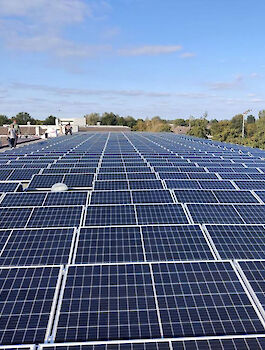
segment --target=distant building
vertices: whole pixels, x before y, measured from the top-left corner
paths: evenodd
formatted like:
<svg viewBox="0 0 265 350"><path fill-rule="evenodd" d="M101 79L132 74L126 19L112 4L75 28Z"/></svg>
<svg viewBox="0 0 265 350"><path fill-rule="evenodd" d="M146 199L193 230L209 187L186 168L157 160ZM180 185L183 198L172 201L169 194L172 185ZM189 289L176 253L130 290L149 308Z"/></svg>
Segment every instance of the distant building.
<svg viewBox="0 0 265 350"><path fill-rule="evenodd" d="M175 134L187 134L187 133L190 129L190 127L184 126L176 126L174 127L173 125L172 130Z"/></svg>
<svg viewBox="0 0 265 350"><path fill-rule="evenodd" d="M71 118L56 118L56 125L59 126L64 126L68 124L69 123L74 127L82 127L86 126L86 121L84 117L75 117Z"/></svg>

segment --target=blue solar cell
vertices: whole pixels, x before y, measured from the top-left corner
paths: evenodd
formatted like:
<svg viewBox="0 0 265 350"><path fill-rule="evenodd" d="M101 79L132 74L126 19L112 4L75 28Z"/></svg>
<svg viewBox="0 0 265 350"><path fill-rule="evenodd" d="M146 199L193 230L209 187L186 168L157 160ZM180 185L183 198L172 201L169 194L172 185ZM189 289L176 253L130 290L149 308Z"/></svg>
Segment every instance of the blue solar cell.
<svg viewBox="0 0 265 350"><path fill-rule="evenodd" d="M0 233L0 255L1 253L1 252L7 241L9 236L12 231L10 230L1 230Z"/></svg>
<svg viewBox="0 0 265 350"><path fill-rule="evenodd" d="M161 319L164 337L181 337L213 335L253 334L263 332L264 328L234 270L229 262L198 262L190 263L169 263L153 264L153 269L156 292Z"/></svg>
<svg viewBox="0 0 265 350"><path fill-rule="evenodd" d="M208 231L216 247L218 252L222 259L265 259L265 230L263 226L241 225L206 225Z"/></svg>
<svg viewBox="0 0 265 350"><path fill-rule="evenodd" d="M128 190L128 181L95 181L94 189L97 190L104 190L108 191L121 190Z"/></svg>
<svg viewBox="0 0 265 350"><path fill-rule="evenodd" d="M117 265L70 266L68 270L56 334L55 342L98 340L119 339L142 339L158 338L161 336L159 326L150 270L149 266L144 264Z"/></svg>
<svg viewBox="0 0 265 350"><path fill-rule="evenodd" d="M10 175L11 174L13 170L11 169L2 169L4 170L0 170L0 178L1 182L3 180L7 180Z"/></svg>
<svg viewBox="0 0 265 350"><path fill-rule="evenodd" d="M161 179L173 179L178 180L185 179L189 179L189 178L188 174L184 173L177 173L171 172L173 173L167 172L159 172L159 175Z"/></svg>
<svg viewBox="0 0 265 350"><path fill-rule="evenodd" d="M86 192L76 192L72 191L74 192L56 192L48 193L44 203L43 204L44 206L69 205L86 205L88 193Z"/></svg>
<svg viewBox="0 0 265 350"><path fill-rule="evenodd" d="M258 203L258 200L254 197L250 191L229 191L217 190L212 192L214 193L220 203Z"/></svg>
<svg viewBox="0 0 265 350"><path fill-rule="evenodd" d="M90 204L131 204L132 202L131 195L129 191L93 191L91 195L91 199Z"/></svg>
<svg viewBox="0 0 265 350"><path fill-rule="evenodd" d="M140 191L132 191L133 204L134 203L173 203L173 200L169 190L151 190L145 191L147 190L144 190Z"/></svg>
<svg viewBox="0 0 265 350"><path fill-rule="evenodd" d="M163 186L161 181L159 180L143 180L139 181L129 180L129 185L130 189L134 190L141 189L163 189Z"/></svg>
<svg viewBox="0 0 265 350"><path fill-rule="evenodd" d="M265 209L264 205L237 205L233 206L235 207L237 211L246 223L251 224L265 224Z"/></svg>
<svg viewBox="0 0 265 350"><path fill-rule="evenodd" d="M265 181L254 181L256 180L245 181L241 180L243 181L237 180L239 181L235 181L236 185L241 189L256 190L265 190Z"/></svg>
<svg viewBox="0 0 265 350"><path fill-rule="evenodd" d="M183 203L218 203L218 202L212 191L202 190L174 190L175 195L178 201L178 202Z"/></svg>
<svg viewBox="0 0 265 350"><path fill-rule="evenodd" d="M233 173L221 173L220 175L222 179L235 180L241 179L244 180L248 180L250 179L249 174Z"/></svg>
<svg viewBox="0 0 265 350"><path fill-rule="evenodd" d="M6 193L3 199L0 204L0 207L22 207L31 206L29 207L36 206L41 206L43 203L46 196L46 193L25 193L19 192L21 193Z"/></svg>
<svg viewBox="0 0 265 350"><path fill-rule="evenodd" d="M126 180L127 178L126 173L102 173L97 175L97 180L104 180L102 181L106 180L108 181L115 180Z"/></svg>
<svg viewBox="0 0 265 350"><path fill-rule="evenodd" d="M189 222L182 207L180 204L162 204L160 205L156 204L151 205L136 205L137 216L139 224L143 225L148 224L185 224Z"/></svg>
<svg viewBox="0 0 265 350"><path fill-rule="evenodd" d="M144 173L127 173L127 178L130 180L137 180L135 179L144 180L156 180L156 176L155 173L146 173L142 172Z"/></svg>
<svg viewBox="0 0 265 350"><path fill-rule="evenodd" d="M168 188L177 189L199 189L201 188L198 182L199 181L193 180L165 180L166 185Z"/></svg>
<svg viewBox="0 0 265 350"><path fill-rule="evenodd" d="M78 227L80 223L82 217L82 213L83 207L81 206L70 206L68 207L44 207L34 208L33 212L27 225L27 227L36 227L40 228L47 227ZM23 227L22 225L18 227Z"/></svg>
<svg viewBox="0 0 265 350"><path fill-rule="evenodd" d="M122 225L135 225L136 221L134 207L131 205L114 205L112 206L91 206L87 207L85 222L85 226L101 226Z"/></svg>
<svg viewBox="0 0 265 350"><path fill-rule="evenodd" d="M50 175L44 174L46 175L34 175L34 176L29 184L28 188L36 189L40 188L39 189L51 188L54 184L63 182L64 175L62 174L56 174Z"/></svg>
<svg viewBox="0 0 265 350"><path fill-rule="evenodd" d="M8 345L13 344L43 343L47 338L46 334L49 324L49 320L52 319L52 306L57 285L60 267L32 267L30 268L1 268L0 280L1 298L0 306L1 308L1 314L0 343Z"/></svg>
<svg viewBox="0 0 265 350"><path fill-rule="evenodd" d="M0 257L0 266L18 266L41 265L52 265L67 264L70 259L70 252L72 244L74 229L21 229L19 230L13 230L3 251Z"/></svg>
<svg viewBox="0 0 265 350"><path fill-rule="evenodd" d="M188 204L187 206L190 213L195 224L196 223L206 223L213 224L211 223L222 224L242 224L244 223L241 217L232 205L216 204Z"/></svg>
<svg viewBox="0 0 265 350"><path fill-rule="evenodd" d="M64 183L70 188L91 188L93 185L94 175L90 174L66 174L63 180Z"/></svg>
<svg viewBox="0 0 265 350"><path fill-rule="evenodd" d="M14 180L18 181L27 180L31 180L32 176L39 173L40 169L41 168L38 168L34 169L14 169L14 170L10 176L9 176L8 180L10 180L14 181Z"/></svg>
<svg viewBox="0 0 265 350"><path fill-rule="evenodd" d="M16 182L17 183L13 182L1 182L0 185L0 192L18 192L22 191L22 185L20 183Z"/></svg>
<svg viewBox="0 0 265 350"><path fill-rule="evenodd" d="M116 342L101 344L95 344L91 345L85 344L72 345L68 344L68 345L59 346L59 344L55 345L46 345L42 346L41 350L170 350L169 343L164 341L155 341L149 342L151 341L142 342L136 341L138 342L123 342L121 343L116 343ZM26 350L31 350L29 349L23 349ZM13 349L16 350L18 349Z"/></svg>
<svg viewBox="0 0 265 350"><path fill-rule="evenodd" d="M26 224L31 214L32 210L32 208L0 208L0 228L21 228L25 227Z"/></svg>
<svg viewBox="0 0 265 350"><path fill-rule="evenodd" d="M231 182L229 181L220 180L212 181L203 180L199 180L198 182L202 189L235 189L235 188Z"/></svg>
<svg viewBox="0 0 265 350"><path fill-rule="evenodd" d="M202 260L207 259L211 260L214 259L213 255L204 237L203 233L198 225L190 225L174 226L143 226L142 230L147 261L193 260Z"/></svg>
<svg viewBox="0 0 265 350"><path fill-rule="evenodd" d="M78 240L77 252L74 260L75 264L96 263L106 263L129 262L133 262L144 261L143 249L139 227L102 227L100 228L81 228Z"/></svg>
<svg viewBox="0 0 265 350"><path fill-rule="evenodd" d="M255 191L255 192L264 203L265 201L265 191Z"/></svg>

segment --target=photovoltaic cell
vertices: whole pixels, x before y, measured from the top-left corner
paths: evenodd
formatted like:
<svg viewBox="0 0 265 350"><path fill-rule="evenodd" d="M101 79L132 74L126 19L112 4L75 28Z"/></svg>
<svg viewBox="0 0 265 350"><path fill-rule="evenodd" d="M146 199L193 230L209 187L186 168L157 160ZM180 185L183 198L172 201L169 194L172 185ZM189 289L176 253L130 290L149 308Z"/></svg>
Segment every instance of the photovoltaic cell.
<svg viewBox="0 0 265 350"><path fill-rule="evenodd" d="M211 339L213 338L206 339L192 340L188 340L176 342L172 342L173 350L193 350L197 349L208 350L223 350L227 349L232 350L249 350L253 349L257 350L261 350L265 348L265 337L242 337L238 338L234 337L235 338L219 338Z"/></svg>
<svg viewBox="0 0 265 350"><path fill-rule="evenodd" d="M213 255L203 235L203 233L198 225L190 225L174 226L143 226L142 231L147 261L193 260L202 260L207 259L211 260L214 259Z"/></svg>
<svg viewBox="0 0 265 350"><path fill-rule="evenodd" d="M175 195L179 203L218 203L217 199L216 198L212 192L208 190L174 190Z"/></svg>
<svg viewBox="0 0 265 350"><path fill-rule="evenodd" d="M5 345L14 344L22 344L41 343L45 341L49 320L52 315L52 307L60 270L60 267L34 267L29 268L1 268L0 279L1 298L0 305L1 311L0 322L1 326L0 331L0 343Z"/></svg>
<svg viewBox="0 0 265 350"><path fill-rule="evenodd" d="M71 191L73 192L56 192L48 193L44 203L43 205L45 206L68 205L86 205L88 193L86 192L77 192Z"/></svg>
<svg viewBox="0 0 265 350"><path fill-rule="evenodd" d="M46 175L36 175L34 176L29 184L28 188L34 188L32 189L39 188L51 188L54 184L59 183L61 183L63 180L64 175L62 174L56 174L50 175L44 174Z"/></svg>
<svg viewBox="0 0 265 350"><path fill-rule="evenodd" d="M218 252L222 259L265 259L265 229L263 226L241 225L205 225L216 247Z"/></svg>
<svg viewBox="0 0 265 350"><path fill-rule="evenodd" d="M223 224L243 224L244 222L240 216L232 205L214 204L188 204L187 206L190 213L195 224L196 223L207 223L212 224L210 223Z"/></svg>
<svg viewBox="0 0 265 350"><path fill-rule="evenodd" d="M91 188L93 184L94 175L90 174L66 174L63 181L69 188Z"/></svg>
<svg viewBox="0 0 265 350"><path fill-rule="evenodd" d="M163 186L160 180L143 180L139 181L129 180L129 186L131 190L144 189L163 189Z"/></svg>
<svg viewBox="0 0 265 350"><path fill-rule="evenodd" d="M134 207L131 205L114 205L112 206L91 206L87 207L85 222L85 226L102 226L123 225L135 225L136 221Z"/></svg>
<svg viewBox="0 0 265 350"><path fill-rule="evenodd" d="M254 181L256 180L245 181L241 180L243 181L237 180L239 181L235 181L236 185L241 189L256 190L265 190L265 181Z"/></svg>
<svg viewBox="0 0 265 350"><path fill-rule="evenodd" d="M75 264L98 263L106 263L129 262L144 261L143 250L139 227L103 227L99 228L81 228L79 236L77 250L75 260Z"/></svg>
<svg viewBox="0 0 265 350"><path fill-rule="evenodd" d="M91 204L130 204L132 203L130 191L93 191L91 195Z"/></svg>
<svg viewBox="0 0 265 350"><path fill-rule="evenodd" d="M0 227L1 229L8 228L24 228L31 214L32 210L32 208L0 208Z"/></svg>
<svg viewBox="0 0 265 350"><path fill-rule="evenodd" d="M137 216L138 218L138 223L142 225L155 224L187 224L188 220L182 207L180 204L163 204L159 205L155 204L153 205L136 205Z"/></svg>
<svg viewBox="0 0 265 350"><path fill-rule="evenodd" d="M264 205L236 205L234 206L238 212L245 222L245 223L252 224L265 224L265 209Z"/></svg>
<svg viewBox="0 0 265 350"><path fill-rule="evenodd" d="M153 190L145 191L147 190L143 190L141 191L132 191L133 203L173 203L173 200L169 190Z"/></svg>
<svg viewBox="0 0 265 350"><path fill-rule="evenodd" d="M14 207L37 206L41 206L46 196L46 193L25 193L19 192L21 193L7 193L0 204L1 207Z"/></svg>
<svg viewBox="0 0 265 350"><path fill-rule="evenodd" d="M33 212L27 225L27 227L34 227L38 228L49 227L78 227L81 221L83 206L70 206L68 207L42 207L34 208Z"/></svg>
<svg viewBox="0 0 265 350"><path fill-rule="evenodd" d="M18 181L27 180L31 180L32 176L39 173L40 169L36 168L37 169L14 169L14 170L10 176L9 176L8 180L12 180L12 181L16 180Z"/></svg>
<svg viewBox="0 0 265 350"><path fill-rule="evenodd" d="M10 230L3 230L1 231L0 232L0 255L1 253L1 252L6 243L6 240L7 242L9 236L12 231Z"/></svg>
<svg viewBox="0 0 265 350"><path fill-rule="evenodd" d="M168 188L177 189L199 189L201 188L198 182L194 180L165 180L166 185Z"/></svg>
<svg viewBox="0 0 265 350"><path fill-rule="evenodd" d="M20 183L8 182L1 182L0 185L0 192L20 192L22 189L22 185L21 187Z"/></svg>
<svg viewBox="0 0 265 350"><path fill-rule="evenodd" d="M50 265L67 264L69 260L74 231L73 229L28 229L22 230L13 230L11 235L0 257L0 266L18 266L41 265ZM1 230L0 235L2 235Z"/></svg>
<svg viewBox="0 0 265 350"><path fill-rule="evenodd" d="M214 335L253 334L264 331L263 326L240 282L234 270L229 262L196 262L192 263L171 263L153 264L154 280L164 335L164 337L180 337Z"/></svg>
<svg viewBox="0 0 265 350"><path fill-rule="evenodd" d="M155 341L149 342L142 342L136 341L138 342L130 342L114 343L116 342L101 344L95 344L91 345L87 344L73 345L67 345L55 346L57 345L51 346L47 346L45 345L41 348L44 350L170 350L168 342L159 341L153 342Z"/></svg>
<svg viewBox="0 0 265 350"><path fill-rule="evenodd" d="M259 203L257 199L254 197L250 191L227 191L219 190L217 191L213 191L215 195L220 203Z"/></svg>
<svg viewBox="0 0 265 350"><path fill-rule="evenodd" d="M67 278L62 301L55 341L57 342L120 339L140 339L157 338L161 337L149 266L140 264L136 265L130 264L128 265L105 265L83 266L70 266L68 269Z"/></svg>
<svg viewBox="0 0 265 350"><path fill-rule="evenodd" d="M201 188L204 189L235 189L235 188L230 181L226 181L222 180L210 181L205 180L201 181L198 181Z"/></svg>
<svg viewBox="0 0 265 350"><path fill-rule="evenodd" d="M265 201L265 191L255 191L255 192L264 203Z"/></svg>
<svg viewBox="0 0 265 350"><path fill-rule="evenodd" d="M128 182L126 181L95 181L94 189L97 190L104 190L108 191L121 190L128 190Z"/></svg>

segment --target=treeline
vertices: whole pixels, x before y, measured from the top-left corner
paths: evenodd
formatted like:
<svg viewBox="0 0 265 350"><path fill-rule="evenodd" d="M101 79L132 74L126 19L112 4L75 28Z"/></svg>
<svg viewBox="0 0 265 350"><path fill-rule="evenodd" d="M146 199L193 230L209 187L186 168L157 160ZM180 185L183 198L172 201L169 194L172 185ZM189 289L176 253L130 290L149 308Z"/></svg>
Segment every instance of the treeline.
<svg viewBox="0 0 265 350"><path fill-rule="evenodd" d="M137 131L162 132L170 132L171 128L167 121L162 119L157 116L150 119L136 119L131 116L123 117L118 115L111 112L109 113L106 112L101 115L98 113L93 113L85 115L87 125L96 125L99 121L101 125L125 126L129 126L132 130Z"/></svg>
<svg viewBox="0 0 265 350"><path fill-rule="evenodd" d="M32 125L55 125L55 121L56 117L52 116L47 117L45 120L34 119L34 118L29 115L29 113L25 112L20 112L15 116L10 118L4 115L0 115L0 124L1 126L9 124L11 124L15 119L19 125L26 125L29 123L28 122Z"/></svg>
<svg viewBox="0 0 265 350"><path fill-rule="evenodd" d="M205 138L211 138L215 140L255 147L261 148L265 149L265 110L263 110L258 113L257 119L254 115L249 115L245 118L244 129L243 126L243 115L239 114L235 115L231 120L221 120L219 121L215 119L209 121L205 118L185 120L185 125L190 127L188 134L193 136ZM178 124L179 120L174 121ZM243 132L244 138L242 135L242 128Z"/></svg>

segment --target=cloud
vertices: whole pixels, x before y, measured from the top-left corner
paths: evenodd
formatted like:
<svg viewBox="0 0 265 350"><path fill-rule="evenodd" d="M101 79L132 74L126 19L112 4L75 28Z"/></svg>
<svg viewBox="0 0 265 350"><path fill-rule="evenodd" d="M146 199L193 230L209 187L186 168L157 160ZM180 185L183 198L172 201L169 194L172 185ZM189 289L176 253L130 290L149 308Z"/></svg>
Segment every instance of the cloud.
<svg viewBox="0 0 265 350"><path fill-rule="evenodd" d="M179 45L147 45L138 47L130 48L125 48L118 50L118 54L124 56L135 56L152 55L168 54L176 52L181 50L183 46Z"/></svg>
<svg viewBox="0 0 265 350"><path fill-rule="evenodd" d="M191 52L182 52L184 53L180 54L180 57L186 59L187 58L191 58L196 56L196 54Z"/></svg>
<svg viewBox="0 0 265 350"><path fill-rule="evenodd" d="M228 90L236 88L238 88L242 87L243 80L243 76L242 75L238 75L236 78L231 81L223 82L213 82L208 84L211 90Z"/></svg>

